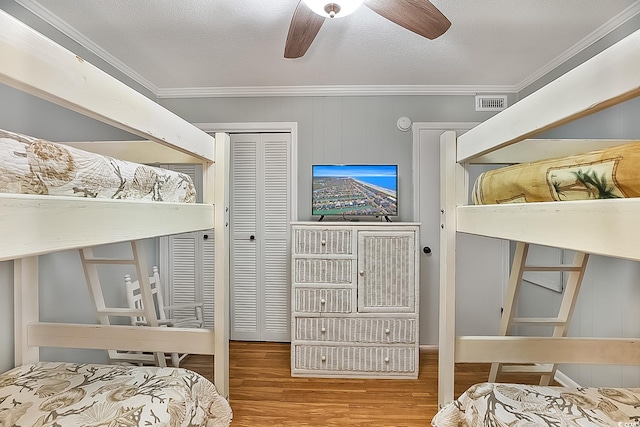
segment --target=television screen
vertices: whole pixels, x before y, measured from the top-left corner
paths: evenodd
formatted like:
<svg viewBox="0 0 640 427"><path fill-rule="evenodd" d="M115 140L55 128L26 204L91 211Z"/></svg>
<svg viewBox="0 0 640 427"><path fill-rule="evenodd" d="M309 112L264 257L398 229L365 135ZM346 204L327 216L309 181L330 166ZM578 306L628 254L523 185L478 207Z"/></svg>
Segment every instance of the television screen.
<svg viewBox="0 0 640 427"><path fill-rule="evenodd" d="M398 182L397 165L312 165L312 215L352 215L373 216L396 216L398 212L397 207L397 186Z"/></svg>

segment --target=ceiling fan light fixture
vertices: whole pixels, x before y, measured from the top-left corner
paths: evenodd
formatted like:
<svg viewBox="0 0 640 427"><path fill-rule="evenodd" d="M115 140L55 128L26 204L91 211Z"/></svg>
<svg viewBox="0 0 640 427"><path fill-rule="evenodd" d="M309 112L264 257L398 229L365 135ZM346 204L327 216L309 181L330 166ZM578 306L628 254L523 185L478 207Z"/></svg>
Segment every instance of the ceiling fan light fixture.
<svg viewBox="0 0 640 427"><path fill-rule="evenodd" d="M334 18L343 17L348 15L357 10L364 0L337 0L333 1L321 0L304 0L305 4L314 12L320 16Z"/></svg>

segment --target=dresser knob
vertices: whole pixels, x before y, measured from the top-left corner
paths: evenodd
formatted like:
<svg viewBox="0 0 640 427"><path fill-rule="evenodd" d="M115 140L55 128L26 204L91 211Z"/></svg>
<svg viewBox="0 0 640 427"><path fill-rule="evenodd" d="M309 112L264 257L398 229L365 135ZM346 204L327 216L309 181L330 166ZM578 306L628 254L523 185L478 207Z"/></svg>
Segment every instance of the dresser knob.
<svg viewBox="0 0 640 427"><path fill-rule="evenodd" d="M385 329L385 334L388 334L386 335L390 334L390 329L386 328L388 329Z"/></svg>
<svg viewBox="0 0 640 427"><path fill-rule="evenodd" d="M325 304L326 302L326 301L323 297L320 301L321 304Z"/></svg>
<svg viewBox="0 0 640 427"><path fill-rule="evenodd" d="M364 270L360 270L359 272L360 276L363 276L364 274Z"/></svg>
<svg viewBox="0 0 640 427"><path fill-rule="evenodd" d="M321 361L324 361L322 362L326 361L326 356L322 356L321 359Z"/></svg>
<svg viewBox="0 0 640 427"><path fill-rule="evenodd" d="M390 361L388 357L385 357L384 361L385 363L389 363L389 361Z"/></svg>
<svg viewBox="0 0 640 427"><path fill-rule="evenodd" d="M321 240L321 245L324 246L326 245L326 240Z"/></svg>
<svg viewBox="0 0 640 427"><path fill-rule="evenodd" d="M325 333L326 332L326 328L322 327L321 330L322 333Z"/></svg>

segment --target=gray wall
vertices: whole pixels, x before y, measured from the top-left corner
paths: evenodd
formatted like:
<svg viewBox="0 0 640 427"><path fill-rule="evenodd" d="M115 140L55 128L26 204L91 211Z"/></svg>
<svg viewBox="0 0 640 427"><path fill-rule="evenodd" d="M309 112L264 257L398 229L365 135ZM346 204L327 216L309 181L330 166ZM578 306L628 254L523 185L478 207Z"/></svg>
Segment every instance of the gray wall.
<svg viewBox="0 0 640 427"><path fill-rule="evenodd" d="M212 98L180 99L160 99L160 103L187 120L196 123L275 122L298 122L298 220L311 220L311 165L325 163L394 163L399 165L399 203L400 221L412 221L412 133L399 131L396 125L398 117L406 116L417 122L479 122L487 119L492 113L479 113L474 110L474 96L371 96L349 97L317 97ZM434 195L437 204L438 196Z"/></svg>

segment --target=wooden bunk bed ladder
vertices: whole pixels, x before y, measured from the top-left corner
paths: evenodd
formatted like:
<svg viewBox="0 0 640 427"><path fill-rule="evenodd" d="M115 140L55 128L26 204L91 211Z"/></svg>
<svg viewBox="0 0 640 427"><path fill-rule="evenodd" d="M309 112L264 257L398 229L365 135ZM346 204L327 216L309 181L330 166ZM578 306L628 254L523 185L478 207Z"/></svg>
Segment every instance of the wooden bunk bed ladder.
<svg viewBox="0 0 640 427"><path fill-rule="evenodd" d="M149 326L158 326L158 319L149 277L149 271L142 245L135 241L130 241L132 258L115 259L111 258L99 258L94 256L92 248L84 248L79 250L84 272L91 298L95 308L97 320L101 325L110 325L110 316L125 317L144 317L147 321ZM136 273L140 283L140 291L143 302L143 309L112 307L106 306L98 272L97 265L135 265ZM158 352L152 354L123 352L111 348L108 352L110 363L122 362L152 364L162 367L166 367L166 363L164 353Z"/></svg>
<svg viewBox="0 0 640 427"><path fill-rule="evenodd" d="M529 247L529 243L517 242L508 288L504 303L504 309L501 320L499 334L505 336L510 334L514 326L522 325L531 326L542 326L553 327L552 337L566 337L568 330L569 324L579 292L588 261L589 255L582 252L576 252L572 264L537 266L526 265L526 261ZM557 317L535 317L527 318L515 316L523 275L525 271L548 272L568 272L567 280ZM495 382L499 373L525 373L540 374L540 385L550 385L554 378L557 368L557 364L511 365L507 365L500 363L493 363L490 370L489 382Z"/></svg>

